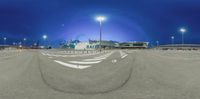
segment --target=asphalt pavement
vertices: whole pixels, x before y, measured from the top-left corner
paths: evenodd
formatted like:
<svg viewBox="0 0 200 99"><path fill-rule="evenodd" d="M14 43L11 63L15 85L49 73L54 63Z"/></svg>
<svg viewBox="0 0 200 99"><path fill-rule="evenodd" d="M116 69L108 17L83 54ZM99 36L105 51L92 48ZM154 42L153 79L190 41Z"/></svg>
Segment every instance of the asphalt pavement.
<svg viewBox="0 0 200 99"><path fill-rule="evenodd" d="M146 50L111 50L99 52L97 51L85 51L83 52L79 51L75 52L71 51L51 50L5 50L0 52L0 99L199 99L200 85L200 66L199 68L200 60L200 52L196 51L168 51Z"/></svg>

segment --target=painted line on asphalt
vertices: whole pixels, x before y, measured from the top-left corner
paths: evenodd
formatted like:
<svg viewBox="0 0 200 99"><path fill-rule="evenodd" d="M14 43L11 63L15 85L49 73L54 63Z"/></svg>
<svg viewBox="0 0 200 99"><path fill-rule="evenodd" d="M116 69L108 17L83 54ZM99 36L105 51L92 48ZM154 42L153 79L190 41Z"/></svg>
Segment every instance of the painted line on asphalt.
<svg viewBox="0 0 200 99"><path fill-rule="evenodd" d="M52 57L74 57L83 56L87 56L99 54L99 53L83 54L83 55L78 54L76 55L69 53L69 55L65 53L59 53L45 52L41 52L42 55Z"/></svg>
<svg viewBox="0 0 200 99"><path fill-rule="evenodd" d="M92 61L103 60L109 57L111 54L109 55L104 55L99 57L95 57L92 59L85 59L82 61Z"/></svg>
<svg viewBox="0 0 200 99"><path fill-rule="evenodd" d="M69 61L70 63L79 64L96 64L102 62L100 61L95 61L91 62L81 61Z"/></svg>
<svg viewBox="0 0 200 99"><path fill-rule="evenodd" d="M124 57L122 56L126 55L126 53L121 51L120 52L121 57Z"/></svg>
<svg viewBox="0 0 200 99"><path fill-rule="evenodd" d="M44 55L46 54L42 53L40 54Z"/></svg>
<svg viewBox="0 0 200 99"><path fill-rule="evenodd" d="M122 59L128 56L127 54L121 57Z"/></svg>
<svg viewBox="0 0 200 99"><path fill-rule="evenodd" d="M96 58L94 59L85 59L82 61L94 61L103 60L107 58Z"/></svg>
<svg viewBox="0 0 200 99"><path fill-rule="evenodd" d="M92 66L87 65L89 66L76 65L63 62L62 61L54 60L54 62L58 63L64 66L76 69L85 69L90 67Z"/></svg>
<svg viewBox="0 0 200 99"><path fill-rule="evenodd" d="M108 55L104 55L97 57L93 57L96 59L102 58L106 58L110 56L112 54L106 54Z"/></svg>

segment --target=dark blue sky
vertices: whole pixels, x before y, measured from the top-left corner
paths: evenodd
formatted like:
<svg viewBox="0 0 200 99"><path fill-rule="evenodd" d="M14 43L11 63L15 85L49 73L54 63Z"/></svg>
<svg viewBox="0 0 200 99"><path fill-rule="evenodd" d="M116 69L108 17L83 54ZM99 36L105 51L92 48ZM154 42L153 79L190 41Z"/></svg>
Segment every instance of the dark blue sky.
<svg viewBox="0 0 200 99"><path fill-rule="evenodd" d="M16 40L20 40L26 37L30 41L37 40L41 40L41 36L44 34L47 34L49 40L54 41L76 39L84 40L91 39L99 39L99 25L97 21L95 21L95 17L99 15L103 15L107 17L107 20L103 24L103 38L108 40L125 41L147 41L154 42L158 40L163 44L170 43L170 36L174 35L176 44L181 42L181 36L178 30L181 26L187 28L187 32L185 35L186 43L200 43L200 0L0 0L0 34L1 42L3 37L7 37L10 43Z"/></svg>

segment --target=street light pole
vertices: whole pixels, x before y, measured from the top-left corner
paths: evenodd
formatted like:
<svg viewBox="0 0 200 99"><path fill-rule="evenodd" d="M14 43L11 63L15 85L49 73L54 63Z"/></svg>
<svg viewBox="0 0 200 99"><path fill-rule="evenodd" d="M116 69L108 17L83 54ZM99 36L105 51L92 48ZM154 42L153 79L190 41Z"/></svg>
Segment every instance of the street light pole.
<svg viewBox="0 0 200 99"><path fill-rule="evenodd" d="M43 35L42 38L44 39L44 43L45 43L46 43L47 35ZM44 46L47 45L45 44L44 44Z"/></svg>
<svg viewBox="0 0 200 99"><path fill-rule="evenodd" d="M102 21L100 19L100 51L101 53L102 45Z"/></svg>
<svg viewBox="0 0 200 99"><path fill-rule="evenodd" d="M182 47L184 44L184 35L186 31L186 29L184 28L180 28L180 31L182 35Z"/></svg>
<svg viewBox="0 0 200 99"><path fill-rule="evenodd" d="M28 39L25 38L23 39L24 43L24 47L26 44L26 40Z"/></svg>
<svg viewBox="0 0 200 99"><path fill-rule="evenodd" d="M174 42L174 36L171 36L171 43L173 46Z"/></svg>
<svg viewBox="0 0 200 99"><path fill-rule="evenodd" d="M7 38L6 37L2 38L4 39L4 45L5 47L6 43Z"/></svg>
<svg viewBox="0 0 200 99"><path fill-rule="evenodd" d="M182 33L182 45L184 45L184 33Z"/></svg>
<svg viewBox="0 0 200 99"><path fill-rule="evenodd" d="M100 16L95 19L98 21L99 21L100 29L100 40L99 45L100 51L101 53L102 47L102 23L105 19L105 17L101 16Z"/></svg>
<svg viewBox="0 0 200 99"><path fill-rule="evenodd" d="M159 47L159 41L156 41L157 47Z"/></svg>

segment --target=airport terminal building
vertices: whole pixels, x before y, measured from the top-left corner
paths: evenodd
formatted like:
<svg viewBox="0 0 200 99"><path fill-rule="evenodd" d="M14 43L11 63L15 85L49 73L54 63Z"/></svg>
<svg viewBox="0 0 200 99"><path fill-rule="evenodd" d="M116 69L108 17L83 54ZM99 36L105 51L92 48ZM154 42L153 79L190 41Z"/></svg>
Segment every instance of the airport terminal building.
<svg viewBox="0 0 200 99"><path fill-rule="evenodd" d="M122 43L119 43L116 47L116 48L123 49L147 49L148 48L148 44L150 43L147 42L126 42Z"/></svg>
<svg viewBox="0 0 200 99"><path fill-rule="evenodd" d="M90 50L99 49L100 47L100 42L96 40L89 40L89 42L81 42L77 43L77 45L75 47L76 50L85 50L83 49L87 50L85 49ZM108 41L105 40L101 41L101 48L104 49L111 49L115 47L115 41Z"/></svg>
<svg viewBox="0 0 200 99"><path fill-rule="evenodd" d="M101 44L101 48L104 49L144 49L148 48L148 44L150 43L146 42L126 42L120 43L113 41L102 41ZM92 40L94 41L90 40L89 42L79 42L75 47L75 49L80 50L86 49L88 50L99 49L100 47L100 42L98 41Z"/></svg>

